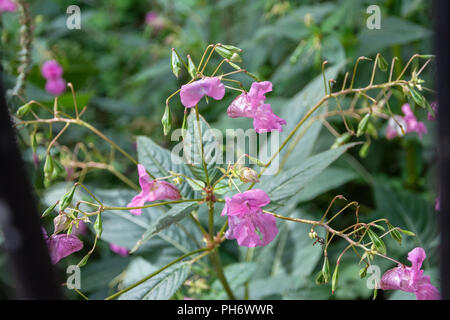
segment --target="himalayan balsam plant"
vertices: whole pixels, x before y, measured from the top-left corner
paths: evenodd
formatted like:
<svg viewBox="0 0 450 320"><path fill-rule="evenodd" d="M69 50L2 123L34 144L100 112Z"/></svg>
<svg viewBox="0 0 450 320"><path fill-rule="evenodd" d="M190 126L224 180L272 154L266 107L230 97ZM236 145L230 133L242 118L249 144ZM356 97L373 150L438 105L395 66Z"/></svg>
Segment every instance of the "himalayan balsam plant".
<svg viewBox="0 0 450 320"><path fill-rule="evenodd" d="M95 127L82 119L87 106L79 110L73 83L66 84L72 93L74 109L71 115L60 108L58 97L66 88L61 66L55 61L49 61L42 65L42 75L47 79L46 90L55 96L53 108L35 101L29 101L18 109L15 120L18 129L29 129L31 147L35 153L38 145L45 145L46 157L44 168L45 184L48 188L63 175L75 181L64 195L43 213L43 217L54 215L54 232L49 236L44 232L53 264L84 248L79 236L87 233L88 226L95 235L92 247L77 264L81 267L86 265L101 240L108 242L111 250L125 257L155 249L163 239L174 244L178 257L172 260L165 260L162 267L152 268L139 279L120 283L108 299L170 299L176 294L183 284L190 287L189 292L195 296L209 288L204 278L217 277L217 285L210 290L222 290L230 299L248 298L251 293L247 284L244 291L236 291L234 280L225 275L220 247L235 242L247 261L251 261L257 247L267 247L286 230L279 227L282 219L294 225L307 224L310 231L299 235L310 239L310 245L323 254L323 266L314 279L317 285L330 283L332 293L339 287L339 267L344 254L355 254L354 263L360 265L360 275L363 279L376 259L387 259L393 266L377 282L374 290L401 290L414 293L418 299L438 299L440 294L420 268L427 255L423 248L416 248L408 254L409 266L390 257L385 238L390 237L400 244L404 236L415 236L412 232L391 224L386 218L363 222L358 215L359 203L346 199L352 196L335 195L317 219L291 214L290 200L333 162L351 148L359 148L360 157L366 157L372 139L381 138L394 139L409 134L426 135L425 123L418 122L410 103L428 109L430 121L436 117L437 106L428 104L421 92L425 86L420 75L433 56L414 54L397 78L392 78L396 58L389 64L379 53L374 57L370 81L366 86L354 87L359 64L373 59L362 57L357 59L352 73L346 73L339 88L334 78L339 74L336 68L328 70L326 60L322 65L322 74L314 82L321 90L320 95L311 99L311 103L301 116L284 119L278 116L266 99L272 90L272 82L260 80L240 66L242 50L232 45L214 44L207 47L198 63L172 49L172 70L176 78L185 69L192 79L167 98L161 127L165 135L178 133L184 149L181 156L159 146L147 137L137 137L137 160ZM211 129L201 114L202 106L225 98L228 94L233 100L225 111L230 118L249 118L257 135L265 135L279 144L265 162L254 154L237 151L233 162L222 164L216 158L222 152L221 141L209 133ZM290 167L286 167L287 159L303 146L308 131L316 121L321 121L336 137L335 143L322 152ZM72 149L59 143L59 138L74 126L81 126L104 140L111 148L110 155L96 156L81 142ZM130 190L103 190L82 183L89 169L106 170L126 184ZM117 153L136 165L138 184L112 164ZM171 100L178 97L185 109L182 127L173 131ZM394 89L410 102L402 107L403 115L392 114L389 101ZM337 238L343 239L346 244L333 262L329 257L330 244ZM325 119L337 115L342 117L347 132L337 133ZM341 228L336 222L345 211L354 217L352 223ZM412 61L426 61L419 70L413 70L408 80L406 76ZM385 132L380 138L374 120L386 124ZM247 75L253 82L248 89L237 77ZM385 82L375 83L376 71L385 73ZM211 67L210 62L213 55L221 56L220 64ZM273 256L267 254L260 266L272 263ZM51 128L57 124L64 124L55 136ZM357 121L357 128L350 124ZM80 153L86 154L80 161Z"/></svg>

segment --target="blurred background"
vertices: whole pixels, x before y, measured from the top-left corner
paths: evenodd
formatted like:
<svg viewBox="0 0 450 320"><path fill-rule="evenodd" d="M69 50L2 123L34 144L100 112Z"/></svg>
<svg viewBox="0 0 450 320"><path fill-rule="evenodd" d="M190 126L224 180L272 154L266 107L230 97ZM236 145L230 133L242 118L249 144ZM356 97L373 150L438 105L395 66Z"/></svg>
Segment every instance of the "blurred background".
<svg viewBox="0 0 450 320"><path fill-rule="evenodd" d="M341 84L345 71L352 71L356 59L360 56L374 57L379 52L390 62L395 55L400 58L393 72L398 75L412 54L432 54L432 32L431 1L417 0L354 1L222 0L144 1L140 0L70 1L81 8L81 30L68 30L66 25L68 1L56 0L29 1L35 32L32 55L33 62L23 98L36 100L51 107L54 98L44 91L45 81L39 69L46 60L55 59L63 66L65 80L74 84L78 106L88 106L83 119L92 124L131 154L135 154L135 136L147 135L162 146L170 147L170 140L163 135L161 121L167 97L191 78L184 70L178 79L172 75L170 59L172 46L184 57L189 54L197 64L207 45L213 43L231 44L242 48L243 66L259 78L273 82L273 90L268 99L277 115L290 115L283 107L295 100L309 82L321 74L321 61L328 60L327 68L335 68L337 82ZM417 236L406 240L401 246L389 243L390 256L405 262L407 252L417 246L425 247L428 256L425 262L426 273L432 275L432 284L439 285L435 199L439 191L435 182L435 123L426 121L426 110L418 110L418 119L426 122L428 133L420 140L415 133L402 139L387 140L384 136L386 121L376 122L379 138L372 140L367 153L361 158L358 147L350 151L323 173L298 203L297 209L310 215L320 215L335 195L341 194L360 203L360 219L373 219L379 216L387 217L395 225L415 232ZM255 282L254 298L315 299L370 299L373 293L359 277L356 258L351 255L341 263L339 283L342 288L332 296L329 286L317 286L314 282L315 274L322 267L320 250L311 249L308 240L296 236L297 228L284 244L277 244L276 251L283 272L302 280L297 284L275 293L262 291L263 284ZM83 291L93 297L104 297L117 282L117 278L130 262L131 257L121 257L110 251L107 242L101 244L83 271ZM1 14L1 60L7 89L13 87L17 75L20 26L16 14ZM36 194L43 211L50 202L52 186L48 189L43 182L44 145L38 146L34 161L29 139L30 132L24 129L19 131L19 138ZM100 161L110 148L87 130L74 127L61 138L61 144L73 147L80 141L84 143L92 159ZM224 111L234 97L228 94L222 101L205 106L202 113L212 126L222 129L238 127L249 128L252 122L243 119L229 119ZM62 175L55 183L79 179L103 189L128 187L107 170L90 170L82 174L76 170ZM8 298L11 288L11 280L0 248L0 298ZM381 10L381 30L367 29L368 6L376 4ZM322 127L313 148L317 151L328 148L336 140L332 132ZM118 156L113 165L119 171L137 182L136 167ZM372 64L361 62L354 87L369 84ZM181 127L184 109L177 96L170 102L175 127ZM394 113L401 114L400 107L408 101L394 91L390 106ZM422 74L428 88L434 88L434 63L430 63ZM223 258L225 265L236 261L236 247L228 243ZM79 260L83 254L79 252L57 265L58 272L64 276L66 266ZM379 299L414 299L412 293L386 292ZM59 98L64 110L73 111L71 92L67 91ZM339 133L346 132L341 117L330 118L330 124ZM16 98L10 100L11 112L15 112L23 102ZM205 294L201 290L189 295L196 298L217 297ZM339 253L346 244L337 242L332 252ZM436 98L431 90L424 93L430 103ZM247 88L251 82L248 77L237 77ZM83 236L87 249L93 237L88 234ZM355 217L350 214L340 222L347 225ZM383 271L393 266L381 260L380 266ZM65 290L66 298L79 298L75 293ZM385 81L386 74L379 72L375 81ZM37 142L45 140L44 132L37 132ZM280 286L284 285L280 278L274 278ZM348 107L350 99L342 103ZM51 219L44 222L51 226Z"/></svg>

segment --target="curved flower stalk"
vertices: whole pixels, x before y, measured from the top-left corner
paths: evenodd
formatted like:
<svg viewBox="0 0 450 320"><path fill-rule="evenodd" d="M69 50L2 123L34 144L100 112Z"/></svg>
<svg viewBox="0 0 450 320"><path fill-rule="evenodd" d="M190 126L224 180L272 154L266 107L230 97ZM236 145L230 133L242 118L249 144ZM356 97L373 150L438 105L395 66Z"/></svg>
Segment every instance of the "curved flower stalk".
<svg viewBox="0 0 450 320"><path fill-rule="evenodd" d="M269 245L278 235L277 219L307 224L312 227L309 236L314 242L323 245L324 265L317 278L318 283L332 282L332 292L336 291L340 260L350 248L366 266L366 271L374 258L378 257L399 263L387 255L384 237L389 236L400 242L403 234L414 235L408 231L391 225L387 218L368 222L360 222L358 212L359 204L353 201L347 204L330 218L328 216L336 199L344 199L341 195L334 198L320 220L287 217L265 210L271 201L269 195L262 188L252 188L261 182L260 177L278 155L287 147L294 148L299 139L298 131L309 121L322 120L331 133L336 130L326 121L327 117L342 115L347 128L348 140L339 141L338 146L354 138L364 137L368 142L375 125L372 118L388 119L393 116L388 103L391 88L401 87L406 96L413 95L417 101L425 105L419 93L421 85L418 73L410 80L401 79L413 59L429 59L429 56L414 55L396 80L392 80L393 61L388 82L373 84L380 55L375 58L371 81L366 87L353 88L358 62L368 58L362 57L356 62L350 85L347 87L348 72L345 77L341 90L333 92L333 79L327 80L324 73L325 92L323 97L307 112L286 136L279 148L266 163L256 162L261 169L257 173L254 169L237 167L237 163L229 165L227 170L221 168L222 176L212 177L205 160L198 104L205 96L217 100L223 99L227 90L239 91L239 94L225 111L231 118L242 117L252 118L255 131L260 132L277 130L282 131L286 121L275 115L266 100L266 94L272 90L272 83L260 80L238 65L240 49L229 45L215 44L207 47L199 63L195 65L189 56L187 64L176 50L172 49L172 69L177 78L183 66L192 78L166 99L166 112L170 114L169 102L178 92L185 108L195 108L201 148L203 176L195 179L181 172L168 171L168 176L160 177L148 171L133 157L97 129L81 119L86 107L79 112L73 88L69 83L74 99L75 117L60 111L57 98L52 109L31 100L19 117L23 117L36 106L49 112L53 117L43 119L33 112L34 119L18 121L16 126L43 125L62 123L66 125L47 144L47 158L44 170L50 183L58 161L50 151L54 149L61 153L69 154L67 150L56 143L64 132L72 125L83 126L111 145L112 149L118 151L134 165L138 167L140 188L135 188L139 192L127 206L111 206L103 203L81 183L76 183L73 189L80 187L91 197L90 201L80 200L72 207L70 192L60 200L59 218L61 231L73 232L71 226L80 220L87 221L94 217L95 242L92 248L79 264L83 265L95 247L102 234L102 216L110 211L130 211L138 216L143 208L156 207L172 210L178 203L191 202L197 206L205 204L208 209L207 223L203 225L195 208L188 212L181 211L169 216L180 223L178 218L187 216L192 220L203 238L203 242L198 244L199 249L188 252L141 280L107 298L113 299L134 288L178 262L200 263L202 258L208 256L217 276L229 298L234 299L235 295L225 275L218 251L225 239L235 239L238 245L250 248ZM112 162L88 161L71 161L70 165L84 169L94 167L108 170L128 185L136 186L130 179L111 170ZM335 238L340 238L348 243L337 259L332 277L327 253L330 245ZM356 207L356 222L339 231L331 223L341 214L351 207ZM198 198L183 197L176 186L164 180L186 180L193 189L202 195ZM404 108L402 120L413 132L425 132L410 109ZM362 97L368 102L363 108L355 108L356 103L344 110L339 103L343 96L353 96L356 101ZM215 226L215 206L218 202L226 203L221 215L227 216L227 221L219 231ZM247 74L255 80L247 93L241 82L230 77L239 73ZM337 100L338 108L317 116L313 113L330 100ZM215 53L223 58L212 72L206 72L211 56ZM357 132L348 129L347 116L359 122ZM232 196L223 198L223 183L224 179L229 181L227 192L232 190ZM323 228L326 233L325 237L320 237L314 228ZM220 71L225 64L235 70L227 73ZM170 116L162 120L165 128L170 127ZM57 68L49 73L58 73ZM374 90L380 93L372 96ZM120 251L112 245L112 250ZM86 149L80 144L77 148ZM243 186L241 182L251 184Z"/></svg>

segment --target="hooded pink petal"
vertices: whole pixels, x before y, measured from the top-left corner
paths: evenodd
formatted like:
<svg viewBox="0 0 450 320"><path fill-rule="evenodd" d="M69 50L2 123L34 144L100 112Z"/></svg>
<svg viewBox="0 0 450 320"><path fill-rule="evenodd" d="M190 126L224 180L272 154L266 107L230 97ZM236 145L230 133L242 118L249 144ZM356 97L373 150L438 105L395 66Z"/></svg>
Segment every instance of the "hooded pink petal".
<svg viewBox="0 0 450 320"><path fill-rule="evenodd" d="M120 245L112 244L111 242L110 247L111 251L112 251L124 257L127 256L128 256L129 253L127 248L119 246Z"/></svg>
<svg viewBox="0 0 450 320"><path fill-rule="evenodd" d="M386 290L400 290L415 293L418 300L433 300L440 299L439 291L430 283L430 277L423 275L424 271L421 268L422 264L426 257L425 251L421 248L418 247L409 252L408 259L411 263L411 267L400 265L387 271L382 277L380 284L381 289Z"/></svg>
<svg viewBox="0 0 450 320"><path fill-rule="evenodd" d="M74 235L58 234L60 235L54 235L47 239L47 244L52 263L55 264L64 258L71 254L80 250L83 248L83 243Z"/></svg>
<svg viewBox="0 0 450 320"><path fill-rule="evenodd" d="M207 77L205 78L182 86L180 92L180 96L182 104L186 107L189 108L193 107L206 95L216 100L220 100L224 97L225 93L225 88L218 77Z"/></svg>
<svg viewBox="0 0 450 320"><path fill-rule="evenodd" d="M248 94L249 98L256 104L259 104L266 99L265 94L271 91L272 91L272 83L269 81L264 81L262 82L253 82L250 90Z"/></svg>
<svg viewBox="0 0 450 320"><path fill-rule="evenodd" d="M0 13L3 12L13 12L17 10L17 6L16 5L13 1L9 0L0 0Z"/></svg>
<svg viewBox="0 0 450 320"><path fill-rule="evenodd" d="M136 207L143 206L147 202L159 200L178 200L181 196L179 191L174 185L164 181L155 180L151 180L145 169L145 167L140 164L138 164L139 181L142 191L132 199L132 200L128 205L128 207ZM131 209L130 212L136 215L141 215L141 209Z"/></svg>
<svg viewBox="0 0 450 320"><path fill-rule="evenodd" d="M66 83L64 79L60 78L54 78L56 79L51 79L47 80L45 87L45 90L51 94L57 96L61 95L66 89Z"/></svg>
<svg viewBox="0 0 450 320"><path fill-rule="evenodd" d="M271 215L263 213L261 207L270 203L270 199L264 191L259 189L254 189L241 193L235 194L232 198L226 197L226 203L221 215L227 215L228 219L229 227L226 233L227 239L236 239L239 245L249 247L264 246L271 242L276 236L278 232L276 224L276 219Z"/></svg>
<svg viewBox="0 0 450 320"><path fill-rule="evenodd" d="M404 114L403 120L405 121L406 125L406 131L407 133L414 132L418 133L419 137L421 138L423 134L427 132L427 128L423 122L419 122L414 114L411 109L410 105L405 103L402 107L402 111Z"/></svg>

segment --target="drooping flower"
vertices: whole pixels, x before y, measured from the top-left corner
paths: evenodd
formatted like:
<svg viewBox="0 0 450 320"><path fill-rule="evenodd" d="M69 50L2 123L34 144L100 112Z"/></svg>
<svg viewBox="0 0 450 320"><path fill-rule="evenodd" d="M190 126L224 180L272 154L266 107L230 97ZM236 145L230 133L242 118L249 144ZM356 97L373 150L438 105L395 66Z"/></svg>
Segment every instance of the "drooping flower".
<svg viewBox="0 0 450 320"><path fill-rule="evenodd" d="M64 258L75 252L80 251L83 247L83 243L74 235L61 234L53 235L49 238L44 228L43 232L48 248L50 257L53 264L55 264Z"/></svg>
<svg viewBox="0 0 450 320"><path fill-rule="evenodd" d="M0 13L5 12L14 12L17 10L17 6L16 5L13 1L9 0L0 0Z"/></svg>
<svg viewBox="0 0 450 320"><path fill-rule="evenodd" d="M138 164L139 181L142 191L132 199L132 200L128 205L128 207L136 207L143 206L145 202L149 202L159 200L178 200L181 196L179 190L172 184L165 181L155 180L151 180L145 169L144 165ZM131 209L130 212L136 215L141 215L141 209Z"/></svg>
<svg viewBox="0 0 450 320"><path fill-rule="evenodd" d="M411 292L415 294L418 300L437 300L441 298L439 292L430 282L430 277L423 275L424 271L421 268L422 264L426 257L426 254L423 248L417 247L408 253L408 260L412 263L411 267L400 265L385 272L381 279L380 286L382 290L401 290L407 292Z"/></svg>
<svg viewBox="0 0 450 320"><path fill-rule="evenodd" d="M225 93L225 88L218 77L206 77L202 79L182 86L180 92L180 96L182 104L186 107L189 108L193 107L206 95L216 100L220 100L224 97Z"/></svg>
<svg viewBox="0 0 450 320"><path fill-rule="evenodd" d="M119 246L120 245L112 244L111 242L110 247L111 251L112 251L124 257L127 256L128 256L129 253L127 248Z"/></svg>
<svg viewBox="0 0 450 320"><path fill-rule="evenodd" d="M434 121L436 118L438 111L438 103L435 101L431 103L431 107L434 112L434 115L430 112L429 111L427 117L429 121Z"/></svg>
<svg viewBox="0 0 450 320"><path fill-rule="evenodd" d="M236 98L230 105L227 110L227 114L232 118L243 117L254 118L253 124L255 131L259 133L264 132L269 132L275 130L282 131L282 125L286 124L285 120L279 117L274 114L270 105L264 103L266 98L265 93L272 91L272 83L268 81L262 82L254 82L251 87L250 91L247 93L243 93Z"/></svg>
<svg viewBox="0 0 450 320"><path fill-rule="evenodd" d="M42 67L41 72L43 76L46 80L45 90L53 95L57 96L61 94L65 91L66 87L66 81L62 78L63 70L61 66L57 61L53 60L49 60L44 63Z"/></svg>
<svg viewBox="0 0 450 320"><path fill-rule="evenodd" d="M404 115L403 117L396 115L388 120L388 125L386 131L386 138L390 140L397 136L401 137L406 133L416 132L419 136L421 138L423 134L427 132L427 128L423 122L417 121L416 117L412 111L409 104L404 104L402 107L402 111Z"/></svg>
<svg viewBox="0 0 450 320"><path fill-rule="evenodd" d="M255 189L233 195L232 198L226 197L225 202L225 206L222 212L222 216L227 214L229 227L225 235L227 239L236 239L239 245L249 247L264 246L270 243L276 236L278 232L276 224L276 219L272 215L264 213L261 208L270 203L270 198L262 189Z"/></svg>

